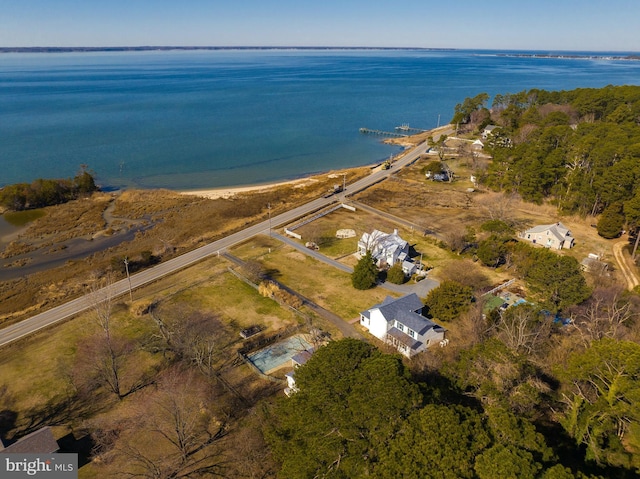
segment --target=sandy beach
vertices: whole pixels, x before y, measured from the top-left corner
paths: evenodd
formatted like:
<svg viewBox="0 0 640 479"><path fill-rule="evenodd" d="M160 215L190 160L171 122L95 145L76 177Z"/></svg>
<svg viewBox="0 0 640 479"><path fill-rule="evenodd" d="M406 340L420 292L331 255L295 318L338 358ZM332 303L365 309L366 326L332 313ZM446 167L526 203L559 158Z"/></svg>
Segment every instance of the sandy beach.
<svg viewBox="0 0 640 479"><path fill-rule="evenodd" d="M230 198L238 194L267 190L287 185L296 185L293 187L303 187L311 183L319 181L315 177L311 176L293 180L263 184L249 185L234 187L226 187L206 189L181 191L180 194L199 196L211 199ZM419 134L403 138L389 139L383 141L387 143L402 146L404 150L395 156L394 160L402 157L406 152L419 143L426 140L429 136L438 136L438 134L451 128L451 125L447 124ZM343 174L342 170L337 172L327 173L330 178L340 178ZM373 173L380 164L369 165Z"/></svg>
<svg viewBox="0 0 640 479"><path fill-rule="evenodd" d="M263 184L239 186L240 187L226 187L201 190L188 190L179 192L182 194L197 196L213 199L226 198L230 198L238 194L267 190L287 185L294 185L294 187L301 187L317 181L319 181L311 177L307 178L302 178L294 180L279 182Z"/></svg>

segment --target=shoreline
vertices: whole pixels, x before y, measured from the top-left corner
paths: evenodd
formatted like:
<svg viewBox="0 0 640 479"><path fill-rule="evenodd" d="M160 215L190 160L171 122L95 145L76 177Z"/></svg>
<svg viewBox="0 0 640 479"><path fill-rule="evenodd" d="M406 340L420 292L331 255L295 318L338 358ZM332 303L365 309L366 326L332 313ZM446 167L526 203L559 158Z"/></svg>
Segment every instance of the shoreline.
<svg viewBox="0 0 640 479"><path fill-rule="evenodd" d="M383 162L378 163L366 164L358 167L346 168L323 173L311 174L291 180L277 181L271 183L253 184L239 186L225 187L217 187L193 190L177 190L178 194L203 197L210 199L229 199L239 194L257 192L285 186L303 187L311 183L319 181L317 177L327 175L331 178L338 178L342 176L342 172L360 168L369 168L372 173L382 167ZM403 147L402 151L396 155L393 155L393 160L399 159L407 153L412 148L425 141L427 137L435 135L442 131L451 128L451 124L446 124L441 126L427 130L421 133L402 138L384 140L384 142L393 145Z"/></svg>
<svg viewBox="0 0 640 479"><path fill-rule="evenodd" d="M319 175L315 175L292 180L269 183L248 185L228 187L216 187L208 189L188 190L181 190L177 191L179 194L203 197L210 199L230 199L238 194L255 192L278 188L284 186L294 185L294 187L300 187L319 181L313 177Z"/></svg>

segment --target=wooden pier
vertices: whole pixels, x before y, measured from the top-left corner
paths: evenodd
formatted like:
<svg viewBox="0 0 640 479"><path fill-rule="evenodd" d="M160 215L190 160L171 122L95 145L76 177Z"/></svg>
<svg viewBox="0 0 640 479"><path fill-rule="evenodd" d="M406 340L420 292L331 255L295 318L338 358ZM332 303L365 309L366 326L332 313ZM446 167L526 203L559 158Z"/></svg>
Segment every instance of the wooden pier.
<svg viewBox="0 0 640 479"><path fill-rule="evenodd" d="M391 132L366 128L360 128L359 131L364 134L369 134L382 136L397 137L405 137L409 136L408 134L404 134L395 132Z"/></svg>
<svg viewBox="0 0 640 479"><path fill-rule="evenodd" d="M396 132L397 131L402 131L414 133L423 133L429 131L429 130L420 129L416 128L411 128L408 123L395 127Z"/></svg>

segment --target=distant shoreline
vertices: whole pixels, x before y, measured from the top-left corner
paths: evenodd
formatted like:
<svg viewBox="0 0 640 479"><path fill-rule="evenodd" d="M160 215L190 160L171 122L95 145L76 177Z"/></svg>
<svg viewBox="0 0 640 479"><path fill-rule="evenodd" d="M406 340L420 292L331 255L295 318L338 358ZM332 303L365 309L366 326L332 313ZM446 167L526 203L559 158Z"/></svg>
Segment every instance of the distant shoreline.
<svg viewBox="0 0 640 479"><path fill-rule="evenodd" d="M0 54L5 53L57 53L142 52L165 51L426 51L444 52L465 51L492 52L491 55L510 57L553 59L580 59L640 61L640 54L628 52L601 52L586 52L554 51L543 53L543 51L527 50L514 51L493 49L476 49L412 47L376 47L352 46L239 46L161 46L108 46L92 47L88 46L68 47L45 46L27 47L0 47Z"/></svg>
<svg viewBox="0 0 640 479"><path fill-rule="evenodd" d="M523 58L564 59L581 59L604 60L627 60L636 61L640 60L640 55L615 55L595 54L597 55L589 54L578 54L558 53L554 54L546 53L548 54L538 53L498 53L497 56Z"/></svg>
<svg viewBox="0 0 640 479"><path fill-rule="evenodd" d="M274 189L285 186L301 186L318 181L312 177L319 175L310 175L305 177L287 181L278 181L269 183L249 185L225 187L217 187L193 190L177 190L176 192L183 195L197 196L212 199L228 199L243 193L251 193Z"/></svg>
<svg viewBox="0 0 640 479"><path fill-rule="evenodd" d="M455 51L459 49L451 48L398 47L344 47L322 46L127 46L111 47L107 46L101 47L53 47L43 46L41 47L0 47L0 53L59 53L82 52L120 52L143 51L195 51L199 50L210 51L228 50L232 51L245 50L287 50L294 51L327 50L346 51L350 50L373 51L379 50L396 51L409 51L413 50L426 51Z"/></svg>

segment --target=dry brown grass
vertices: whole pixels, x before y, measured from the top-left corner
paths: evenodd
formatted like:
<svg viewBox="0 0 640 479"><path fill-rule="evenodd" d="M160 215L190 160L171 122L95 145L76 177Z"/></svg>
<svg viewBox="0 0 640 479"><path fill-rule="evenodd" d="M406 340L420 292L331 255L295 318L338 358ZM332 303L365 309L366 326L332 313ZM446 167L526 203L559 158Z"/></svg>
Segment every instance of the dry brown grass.
<svg viewBox="0 0 640 479"><path fill-rule="evenodd" d="M144 311L152 302L161 318L180 321L183 314L203 314L216 320L219 327L215 343L223 349L218 365L224 382L249 401L249 406L261 398L272 395L279 386L259 379L247 366L233 364L235 352L243 343L238 333L240 329L255 324L263 325L269 333L300 323L299 318L269 298L265 298L227 271L228 263L221 258L212 258L136 291L133 306L117 303L113 318L114 330L140 345L127 363L128 373L135 376L165 366L167 357L155 349L159 339L157 326ZM2 396L3 406L17 413L17 430L22 430L31 421L44 416L64 403L75 392L69 374L74 364L77 346L98 329L92 314L88 313L0 351L0 384L9 386ZM144 389L119 402L111 395L101 393L96 395L79 411L72 412L70 417L49 417L48 421L55 423L59 419L65 426L55 430L59 437L73 429L82 430L94 423L74 414L88 414L89 418L100 417L109 423L125 420L136 410L143 409L148 390ZM221 382L213 381L215 405L229 412L228 420L236 420L245 415L235 394ZM103 477L110 467L98 463L91 465L81 473L81 477ZM234 427L232 435L240 432ZM125 427L134 428L131 422Z"/></svg>
<svg viewBox="0 0 640 479"><path fill-rule="evenodd" d="M377 288L365 291L355 290L351 284L351 278L349 274L338 270L301 253L291 247L284 245L272 248L270 253L267 247L255 247L250 241L233 250L233 254L244 259L252 259L260 261L273 278L346 320L358 317L359 313L373 304L379 303L388 295L387 291Z"/></svg>
<svg viewBox="0 0 640 479"><path fill-rule="evenodd" d="M149 251L164 260L207 243L267 217L267 204L271 204L271 214L275 215L326 193L337 181L335 175L341 180L342 171L334 174L319 175L302 186L290 185L250 194L241 194L229 199L213 200L180 194L166 190L135 190L123 192L114 199L113 195L98 193L87 199L78 200L45 209L47 215L34 222L19 241L10 247L11 254L30 251L39 256L59 247L62 241L75 237L90 237L104 232L109 233L104 216L112 216L111 230L125 228L130 224L142 221L153 223L153 227L136 235L135 239L96 253L82 260L69 261L64 266L31 274L28 278L0 282L0 324L13 322L77 296L83 292L84 285L90 276L111 269L111 259L127 257L135 260L144 251ZM349 183L369 173L366 167L345 171ZM106 214L107 207L115 203L113 211ZM30 258L24 258L22 264L30 263Z"/></svg>
<svg viewBox="0 0 640 479"><path fill-rule="evenodd" d="M44 240L48 244L52 244L69 239L90 235L94 232L105 228L105 221L102 214L111 200L111 196L104 194L96 194L90 198L77 200L64 204L46 208L46 215L32 223L23 237L33 240Z"/></svg>

